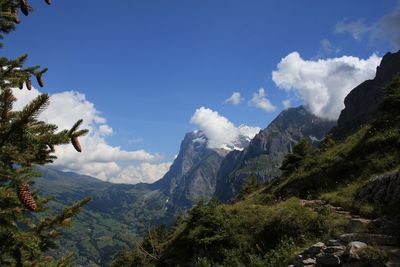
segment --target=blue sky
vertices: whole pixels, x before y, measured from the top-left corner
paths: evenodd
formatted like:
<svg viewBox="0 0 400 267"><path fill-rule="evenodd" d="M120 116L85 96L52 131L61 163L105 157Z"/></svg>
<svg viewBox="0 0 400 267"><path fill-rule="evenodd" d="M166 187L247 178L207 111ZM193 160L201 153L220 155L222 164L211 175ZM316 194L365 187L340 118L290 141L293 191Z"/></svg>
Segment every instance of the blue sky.
<svg viewBox="0 0 400 267"><path fill-rule="evenodd" d="M53 94L71 90L82 93L113 129L113 134L103 137L108 144L129 151L141 149L164 156L160 161L171 162L178 151L180 142L185 133L196 128L190 121L197 108L205 107L217 112L237 126L243 124L264 128L283 109L282 100L291 99L291 106L314 100L305 100L307 88L295 88L305 86L302 82L285 85L282 80L272 79L272 71L288 72L288 68L279 70L277 64L295 50L302 59L315 62L329 58L340 58L345 55L367 60L375 53L377 57L398 48L379 21L398 10L398 1L390 0L304 0L293 1L183 0L110 1L78 0L56 1L50 7L39 1L34 2L35 11L27 17L21 16L22 22L15 32L6 37L4 54L12 57L28 52L30 64L39 64L49 68L46 78L46 87L40 90ZM268 100L276 107L274 111L269 112L248 103L260 88L264 88ZM239 92L244 99L238 106L223 102L234 92ZM315 113L328 111L315 106ZM299 62L298 58L287 58L291 63ZM359 74L360 79L372 74Z"/></svg>

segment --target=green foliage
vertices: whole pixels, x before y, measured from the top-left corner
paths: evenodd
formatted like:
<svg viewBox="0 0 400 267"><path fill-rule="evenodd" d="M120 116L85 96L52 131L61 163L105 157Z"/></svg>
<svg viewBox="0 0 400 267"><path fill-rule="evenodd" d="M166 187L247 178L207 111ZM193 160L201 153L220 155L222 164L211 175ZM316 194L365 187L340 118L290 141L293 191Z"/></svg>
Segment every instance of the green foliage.
<svg viewBox="0 0 400 267"><path fill-rule="evenodd" d="M380 248L372 246L366 246L366 247L359 249L361 250L357 253L362 261L372 265L372 266L376 266L376 264L381 264L387 262L389 259L388 254Z"/></svg>
<svg viewBox="0 0 400 267"><path fill-rule="evenodd" d="M298 249L318 238L329 237L337 231L345 223L336 219L329 209L322 208L317 213L302 206L299 199L293 198L288 200L268 205L250 203L247 198L245 202L240 201L232 205L222 205L214 201L207 203L201 203L190 210L187 218L162 242L160 254L153 253L154 258L150 259L145 253L140 253L136 250L128 254L121 254L114 262L121 262L123 258L130 261L129 266L133 261L139 266L258 266L282 266L288 263ZM145 251L152 252L151 246L147 246ZM140 244L142 248L149 241L144 241Z"/></svg>
<svg viewBox="0 0 400 267"><path fill-rule="evenodd" d="M292 173L296 171L305 161L313 152L313 149L312 144L309 138L305 138L293 147L293 152L286 155L283 161L280 169L283 171L283 175Z"/></svg>
<svg viewBox="0 0 400 267"><path fill-rule="evenodd" d="M57 262L43 253L57 247L53 239L61 235L60 228L68 224L70 218L80 210L90 199L84 199L64 209L58 215L37 217L33 215L46 211L46 204L49 199L40 197L36 192L30 192L28 185L32 182L32 178L40 175L33 171L36 164L44 164L53 162L56 158L51 147L58 145L69 143L71 136L67 130L57 132L57 126L38 120L38 115L49 105L49 97L46 93L39 95L28 104L20 111L13 111L13 105L16 100L12 92L25 83L27 89L31 90L31 77L35 76L40 86L44 86L42 76L47 70L38 66L23 67L28 55L24 54L16 59L0 58L0 208L1 212L0 227L0 266L66 266L70 257L63 257ZM1 15L0 20L0 38L12 31L18 22L17 13L18 8L27 15L32 8L25 1L7 0L0 0ZM78 136L86 134L87 130L77 131L76 127L71 134Z"/></svg>
<svg viewBox="0 0 400 267"><path fill-rule="evenodd" d="M266 253L263 258L264 258L259 266L272 267L277 267L286 266L290 264L293 260L293 256L295 253L297 248L294 241L290 239L284 239L286 240L281 240L279 244L273 249Z"/></svg>
<svg viewBox="0 0 400 267"><path fill-rule="evenodd" d="M249 176L246 180L242 187L240 192L236 195L235 200L237 201L242 200L247 196L255 191L261 187L261 183L259 182L258 181L257 177L251 176Z"/></svg>

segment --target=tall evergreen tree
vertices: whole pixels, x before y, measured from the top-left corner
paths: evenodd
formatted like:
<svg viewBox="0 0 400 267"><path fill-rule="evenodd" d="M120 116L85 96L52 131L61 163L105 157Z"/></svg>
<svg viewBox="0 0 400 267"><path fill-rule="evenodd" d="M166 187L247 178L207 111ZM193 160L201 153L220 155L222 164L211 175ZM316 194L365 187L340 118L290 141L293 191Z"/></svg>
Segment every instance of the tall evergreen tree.
<svg viewBox="0 0 400 267"><path fill-rule="evenodd" d="M294 146L292 153L287 154L284 158L284 159L280 168L282 171L284 176L285 175L290 174L300 167L303 161L312 154L314 150L310 139L308 138L304 138L304 139Z"/></svg>
<svg viewBox="0 0 400 267"><path fill-rule="evenodd" d="M56 125L47 123L38 119L39 114L49 105L49 94L41 94L24 107L21 111L13 111L13 105L16 100L13 94L13 90L32 90L32 78L36 79L39 86L44 87L43 74L48 70L39 66L25 67L27 55L25 54L15 59L0 57L0 266L65 266L67 262L66 258L57 261L46 255L46 251L56 247L54 238L61 235L60 231L61 227L69 224L72 216L78 212L90 199L82 200L63 210L58 214L47 218L43 213L46 209L45 205L49 199L40 197L37 192L32 192L29 187L35 177L41 177L35 170L35 165L41 165L52 162L56 159L54 146L70 143L81 153L81 148L78 138L87 133L87 130L78 130L83 120L79 120L68 130L58 131ZM27 16L33 10L26 0L0 0L0 38L14 30L16 26L20 21L18 13L22 13ZM51 0L46 0L46 4L51 4Z"/></svg>

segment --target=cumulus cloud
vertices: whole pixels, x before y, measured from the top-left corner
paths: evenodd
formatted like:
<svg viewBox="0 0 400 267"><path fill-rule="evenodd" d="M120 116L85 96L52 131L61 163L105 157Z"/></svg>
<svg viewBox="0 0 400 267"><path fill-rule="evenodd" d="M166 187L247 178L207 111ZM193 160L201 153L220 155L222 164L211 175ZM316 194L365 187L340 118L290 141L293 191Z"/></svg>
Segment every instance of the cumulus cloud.
<svg viewBox="0 0 400 267"><path fill-rule="evenodd" d="M284 58L279 63L276 70L272 72L272 78L278 88L282 89L288 92L293 91L304 100L305 105L316 115L323 118L332 119L337 119L344 106L343 102L346 95L357 85L366 80L374 77L376 69L382 59L374 54L367 59L361 59L357 57L347 56L315 60L305 60L300 56L298 52L292 52Z"/></svg>
<svg viewBox="0 0 400 267"><path fill-rule="evenodd" d="M366 35L374 42L384 41L390 43L394 49L400 49L400 3L391 12L383 16L377 21L370 25L366 25L362 20L358 20L354 21L344 20L336 24L335 31L337 33L347 33L351 34L353 38L357 40L361 40Z"/></svg>
<svg viewBox="0 0 400 267"><path fill-rule="evenodd" d="M262 109L267 112L272 112L276 110L276 106L272 104L268 98L267 99L266 94L264 88L261 88L257 91L259 92L254 93L252 98L249 103L252 106Z"/></svg>
<svg viewBox="0 0 400 267"><path fill-rule="evenodd" d="M145 162L135 166L129 166L125 168L121 171L114 177L109 181L115 183L129 183L133 180L135 180L137 184L141 182L146 183L151 183L156 181L162 177L169 169L172 163L166 163L152 164Z"/></svg>
<svg viewBox="0 0 400 267"><path fill-rule="evenodd" d="M78 119L83 118L83 123L82 128L89 129L89 134L80 139L83 149L83 153L78 154L71 145L67 145L57 146L55 155L59 158L52 164L61 169L88 175L107 181L116 181L128 183L151 182L162 177L161 172L165 171L165 167L171 163L153 163L161 160L161 156L144 150L127 151L117 146L112 146L106 142L105 137L113 134L113 129L107 124L106 120L95 107L94 104L87 100L84 94L72 91L67 91L51 95L50 100L50 104L39 117L40 119L50 123L56 124L61 129L69 129ZM15 89L13 91L17 100L14 106L14 110L19 110L41 93L33 87L30 92L24 88L23 90ZM159 172L154 170L160 166Z"/></svg>
<svg viewBox="0 0 400 267"><path fill-rule="evenodd" d="M259 132L261 128L257 127L252 127L244 125L237 127L231 122L226 118L217 112L205 107L200 107L202 108L197 109L191 119L190 122L197 125L204 133L208 139L208 147L213 148L222 148L227 146L234 146L240 135L244 135L247 137L252 138Z"/></svg>
<svg viewBox="0 0 400 267"><path fill-rule="evenodd" d="M282 106L283 104L284 109L286 109L290 108L291 104L291 103L290 99L287 99L282 101Z"/></svg>
<svg viewBox="0 0 400 267"><path fill-rule="evenodd" d="M241 96L240 92L234 92L229 98L225 100L225 103L229 103L233 105L237 105L240 104L243 99Z"/></svg>

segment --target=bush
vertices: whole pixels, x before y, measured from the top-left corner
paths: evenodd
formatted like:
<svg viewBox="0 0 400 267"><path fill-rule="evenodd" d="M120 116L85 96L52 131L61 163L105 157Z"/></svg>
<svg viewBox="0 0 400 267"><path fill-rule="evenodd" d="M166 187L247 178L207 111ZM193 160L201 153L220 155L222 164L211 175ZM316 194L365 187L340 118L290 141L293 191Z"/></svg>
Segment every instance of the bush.
<svg viewBox="0 0 400 267"><path fill-rule="evenodd" d="M377 247L369 246L363 248L358 252L358 256L359 254L361 260L370 264L374 266L377 266L374 264L381 264L386 263L389 259L388 254L384 251Z"/></svg>

